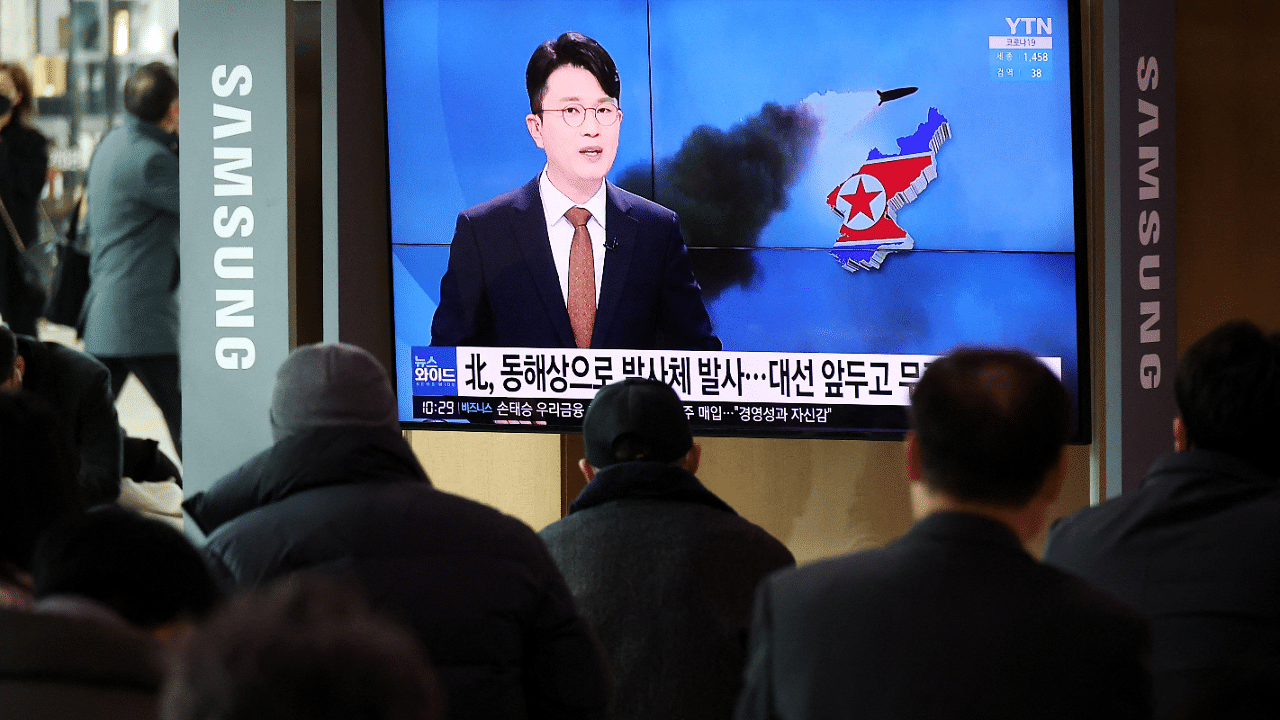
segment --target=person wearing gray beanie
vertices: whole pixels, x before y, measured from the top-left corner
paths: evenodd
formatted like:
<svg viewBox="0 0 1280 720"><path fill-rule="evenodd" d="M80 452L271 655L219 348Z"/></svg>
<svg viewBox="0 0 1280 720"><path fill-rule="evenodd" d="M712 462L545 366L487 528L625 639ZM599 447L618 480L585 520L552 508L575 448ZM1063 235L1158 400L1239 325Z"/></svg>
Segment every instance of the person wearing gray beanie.
<svg viewBox="0 0 1280 720"><path fill-rule="evenodd" d="M357 584L377 609L413 627L439 673L453 719L524 717L603 719L608 701L607 666L545 546L528 526L485 505L435 489L398 427L398 407L389 378L376 358L361 348L339 342L298 347L278 368L269 414L274 444L184 503L184 508L208 539L202 552L226 591L260 586L294 572L313 571Z"/></svg>
<svg viewBox="0 0 1280 720"><path fill-rule="evenodd" d="M299 347L283 362L277 372L270 411L270 423L276 441L298 432L324 426L349 426L399 428L396 399L390 382L380 362L369 352L356 346L343 343L319 343Z"/></svg>

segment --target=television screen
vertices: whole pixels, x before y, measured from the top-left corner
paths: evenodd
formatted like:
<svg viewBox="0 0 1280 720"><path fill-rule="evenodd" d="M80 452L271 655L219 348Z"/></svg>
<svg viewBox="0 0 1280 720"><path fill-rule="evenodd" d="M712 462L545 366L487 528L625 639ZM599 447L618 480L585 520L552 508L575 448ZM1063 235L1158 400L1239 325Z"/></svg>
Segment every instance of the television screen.
<svg viewBox="0 0 1280 720"><path fill-rule="evenodd" d="M696 435L896 437L905 429L910 390L931 359L962 345L1016 346L1041 358L1062 377L1078 403L1079 439L1088 439L1083 140L1080 109L1079 8L1075 0L617 0L383 0L396 378L402 422L424 427L573 431L597 388L625 376L655 377L670 383L683 398ZM655 202L679 216L676 250L669 229L618 236L622 221L607 221L593 346L579 349L569 328L564 271L558 279L537 189L549 156L535 141L524 74L534 49L568 30L597 40L617 65L619 121L607 130L584 109L584 125L616 133L618 150L606 177L613 187ZM494 213L532 197L529 232L506 228ZM629 272L647 295L620 298L615 284ZM639 334L608 335L605 330L643 312ZM629 204L659 219L664 211L638 201ZM470 332L442 331L465 316ZM559 108L536 122L561 123ZM710 333L699 331L703 306Z"/></svg>

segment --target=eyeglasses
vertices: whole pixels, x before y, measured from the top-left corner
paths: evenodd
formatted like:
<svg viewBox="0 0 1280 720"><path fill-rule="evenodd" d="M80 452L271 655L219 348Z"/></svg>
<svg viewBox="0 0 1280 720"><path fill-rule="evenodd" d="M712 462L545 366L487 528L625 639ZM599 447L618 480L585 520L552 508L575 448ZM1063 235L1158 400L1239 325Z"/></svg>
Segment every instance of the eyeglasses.
<svg viewBox="0 0 1280 720"><path fill-rule="evenodd" d="M597 123L602 126L610 126L616 123L622 114L621 109L611 103L592 108L588 108L578 104L570 104L563 108L557 109L542 109L541 112L560 112L565 123L571 127L578 127L582 125L589 110L593 112Z"/></svg>

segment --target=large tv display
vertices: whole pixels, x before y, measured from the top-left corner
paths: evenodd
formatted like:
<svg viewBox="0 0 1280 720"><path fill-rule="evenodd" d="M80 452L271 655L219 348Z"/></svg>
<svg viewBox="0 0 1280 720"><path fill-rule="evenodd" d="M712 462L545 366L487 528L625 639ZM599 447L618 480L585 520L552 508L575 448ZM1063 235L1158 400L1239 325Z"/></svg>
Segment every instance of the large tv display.
<svg viewBox="0 0 1280 720"><path fill-rule="evenodd" d="M655 377L671 384L684 400L695 434L810 437L900 437L911 389L930 360L961 345L1015 346L1039 356L1062 377L1076 400L1080 440L1089 439L1084 181L1078 2L1061 0L383 0L396 382L404 426L570 432L578 429L587 404L599 386L629 376ZM549 158L531 136L525 72L534 49L570 30L598 40L616 63L619 79L617 149L608 182L676 212L688 256L658 249L645 233L614 236L622 221L608 221L595 332L646 302L610 297L610 283L654 252L695 277L715 343L670 340L684 331L652 331L638 347L576 346L571 333L501 346L502 336L454 336L432 331L456 232L461 236L445 291L451 318L461 296L474 315L509 313L516 330L545 322L569 327L537 194L533 198L542 233L496 237L458 214L504 194L534 187ZM665 306L677 323L702 312ZM467 260L495 253L501 270ZM519 289L541 283L542 293L519 301ZM556 113L543 113L541 123L562 122Z"/></svg>

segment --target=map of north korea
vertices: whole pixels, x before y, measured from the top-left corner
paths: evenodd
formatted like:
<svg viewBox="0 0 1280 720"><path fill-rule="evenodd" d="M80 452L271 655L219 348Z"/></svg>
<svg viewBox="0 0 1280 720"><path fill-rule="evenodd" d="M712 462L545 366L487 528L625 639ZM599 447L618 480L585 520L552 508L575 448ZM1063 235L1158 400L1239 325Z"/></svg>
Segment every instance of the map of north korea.
<svg viewBox="0 0 1280 720"><path fill-rule="evenodd" d="M854 273L859 269L878 270L891 252L913 249L914 239L896 220L898 211L918 197L937 176L937 154L944 142L951 137L948 121L936 108L930 108L927 120L912 135L898 138L899 153L887 156L875 147L869 152L865 163L851 176L835 188L827 197L827 205L843 220L831 254L844 269Z"/></svg>

